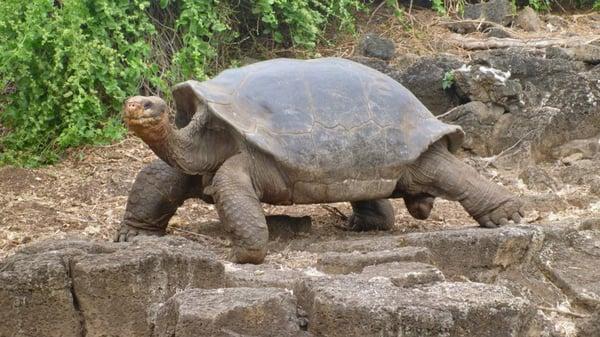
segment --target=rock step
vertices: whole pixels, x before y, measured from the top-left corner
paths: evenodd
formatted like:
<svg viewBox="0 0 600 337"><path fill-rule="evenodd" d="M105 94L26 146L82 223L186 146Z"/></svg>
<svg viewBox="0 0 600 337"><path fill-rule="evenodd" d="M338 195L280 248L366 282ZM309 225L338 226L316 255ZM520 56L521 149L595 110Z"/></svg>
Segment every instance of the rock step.
<svg viewBox="0 0 600 337"><path fill-rule="evenodd" d="M188 288L215 288L224 285L224 268L214 255L207 253L202 245L179 237L141 237L130 243L93 242L82 240L52 240L39 242L22 250L15 255L4 260L0 265L0 308L12 308L8 310L0 309L0 322L9 322L0 326L0 336L59 336L63 337L78 336L149 336L150 326L147 320L148 308L154 303L164 302L178 291Z"/></svg>
<svg viewBox="0 0 600 337"><path fill-rule="evenodd" d="M271 287L287 289L294 289L298 282L305 280L328 279L337 276L323 273L311 267L304 269L292 269L277 265L266 264L260 265L239 265L225 262L226 283L226 287L249 287L253 288L262 287ZM364 267L361 273L357 274L351 274L352 277L365 280L374 279L386 279L396 286L403 287L408 287L427 283L440 282L445 280L444 276L438 269L431 265L417 262L392 262L368 266Z"/></svg>
<svg viewBox="0 0 600 337"><path fill-rule="evenodd" d="M396 287L392 283L379 280L362 280L346 276L334 279L302 281L294 291L298 297L299 303L308 313L308 331L317 336L339 337L364 336L394 336L417 337L440 336L534 336L537 327L533 322L537 309L526 300L514 296L504 287L475 283L459 283L443 282L428 286L409 288Z"/></svg>
<svg viewBox="0 0 600 337"><path fill-rule="evenodd" d="M554 240L547 242L538 257L538 265L555 285L559 287L574 303L583 307L600 313L600 280L598 276L600 263L600 231L594 230L584 230L577 232L571 232L560 240Z"/></svg>
<svg viewBox="0 0 600 337"><path fill-rule="evenodd" d="M383 250L367 252L353 252L349 253L329 252L321 254L317 261L317 268L322 271L333 274L338 274L359 273L367 266L385 263L405 261L422 262L426 263L431 262L431 255L428 249L423 247L414 247L408 246L389 250Z"/></svg>
<svg viewBox="0 0 600 337"><path fill-rule="evenodd" d="M388 262L376 257L382 246L391 251L404 248L426 250L430 251L429 260L414 259L413 261L431 263L441 269L445 276L451 278L464 276L478 280L477 274L483 269L505 268L522 263L531 245L535 235L539 230L532 226L523 226L511 226L494 229L483 229L478 227L455 230L448 230L392 236L386 236L352 240L338 240L316 243L308 246L307 251L321 253L322 258L319 262L324 270L332 272L343 273L360 271L364 265L360 262L366 260L375 261L367 264L374 264ZM393 254L388 253L386 256L391 259ZM414 256L424 258L424 254Z"/></svg>
<svg viewBox="0 0 600 337"><path fill-rule="evenodd" d="M267 264L257 265L247 264L243 265L225 262L226 287L249 287L253 288L260 287L271 287L289 289L293 289L296 282L304 278L319 277L327 276L313 268L305 270L292 269L281 265Z"/></svg>
<svg viewBox="0 0 600 337"><path fill-rule="evenodd" d="M210 290L198 289L190 289L174 296L161 306L157 312L153 337L209 337L254 336L275 337L298 336L302 333L300 327L301 321L298 317L296 298L288 291L275 288L223 288Z"/></svg>
<svg viewBox="0 0 600 337"><path fill-rule="evenodd" d="M533 227L523 226L508 226L495 229L471 228L466 229L407 234L399 238L404 245L427 247L430 251L435 265L449 278L465 276L477 280L477 274L483 269L492 270L496 268L504 268L521 263L525 257L531 244L536 231Z"/></svg>
<svg viewBox="0 0 600 337"><path fill-rule="evenodd" d="M444 276L440 270L431 265L417 262L393 262L364 267L363 272L357 276L362 279L372 280L377 279L388 279L394 286L401 287L410 287L418 285L445 281Z"/></svg>

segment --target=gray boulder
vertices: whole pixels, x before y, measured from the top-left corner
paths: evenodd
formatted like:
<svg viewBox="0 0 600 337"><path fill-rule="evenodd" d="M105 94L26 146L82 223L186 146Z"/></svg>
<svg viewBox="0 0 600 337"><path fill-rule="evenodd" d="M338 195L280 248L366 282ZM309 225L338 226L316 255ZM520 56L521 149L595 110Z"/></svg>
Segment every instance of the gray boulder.
<svg viewBox="0 0 600 337"><path fill-rule="evenodd" d="M591 44L585 44L574 47L569 48L555 47L556 46L546 48L546 57L551 59L555 58L568 60L575 61L580 61L586 64L595 65L600 63L600 46L595 45Z"/></svg>
<svg viewBox="0 0 600 337"><path fill-rule="evenodd" d="M532 165L527 167L519 174L519 178L523 180L523 181L530 189L540 191L546 191L548 190L556 192L561 186L559 182L555 179L549 175L547 171L540 167L535 165Z"/></svg>
<svg viewBox="0 0 600 337"><path fill-rule="evenodd" d="M395 51L395 46L393 41L389 39L380 37L374 34L370 33L363 36L359 42L358 46L358 50L359 54L364 56L376 58L388 61L394 57Z"/></svg>
<svg viewBox="0 0 600 337"><path fill-rule="evenodd" d="M539 161L551 159L554 148L575 139L586 139L600 134L600 111L597 106L600 89L596 84L600 77L600 72L588 68L585 63L578 61L567 62L561 58L545 58L545 52L519 49L507 49L474 53L472 62L464 68L471 71L455 71L457 91L462 97L504 107L506 113L497 120L493 128L494 137L488 138L484 147L492 150L492 154L497 154L511 148L519 152L515 158L505 157L506 162L514 164L523 161ZM496 69L502 72L499 77L491 73L483 74L478 72L482 69ZM467 129L478 126L467 124L460 124ZM502 74L510 74L509 79L502 81Z"/></svg>
<svg viewBox="0 0 600 337"><path fill-rule="evenodd" d="M491 1L472 4L466 4L464 8L463 17L466 19L470 19L475 20L480 19L504 25L508 25L512 20L513 10L511 2L507 0L489 0Z"/></svg>
<svg viewBox="0 0 600 337"><path fill-rule="evenodd" d="M103 242L98 243L75 239L42 241L21 249L18 253L2 262L0 268L0 318L5 322L14 322L8 325L0 324L0 336L79 336L83 334L87 336L149 336L151 325L148 321L148 310L153 304L165 301L177 292L187 288L213 288L224 282L224 267L201 245L179 237L167 237L161 238L141 237L131 243L119 244Z"/></svg>
<svg viewBox="0 0 600 337"><path fill-rule="evenodd" d="M504 227L496 229L484 230L473 228L449 231L440 231L424 233L414 233L403 235L401 241L406 245L427 247L431 253L433 263L449 278L465 276L472 280L487 282L501 270L510 266L519 265L525 257L534 235L532 230L523 226L516 227Z"/></svg>
<svg viewBox="0 0 600 337"><path fill-rule="evenodd" d="M573 48L573 54L575 59L593 65L600 64L600 46L589 44L581 45Z"/></svg>
<svg viewBox="0 0 600 337"><path fill-rule="evenodd" d="M580 154L580 159L592 159L596 157L600 152L600 137L593 137L586 139L576 139L568 142L553 149L551 153L554 159L559 159L568 157L576 154Z"/></svg>
<svg viewBox="0 0 600 337"><path fill-rule="evenodd" d="M249 336L280 337L297 336L300 332L300 322L298 317L296 300L290 292L275 288L224 288L212 290L194 289L187 290L174 296L161 306L157 313L153 337L220 337Z"/></svg>
<svg viewBox="0 0 600 337"><path fill-rule="evenodd" d="M554 284L558 286L571 300L574 304L589 308L600 308L600 278L598 278L598 269L590 266L597 266L600 258L600 231L590 230L568 233L563 240L554 240L548 243L540 253L539 258L539 265L545 272Z"/></svg>
<svg viewBox="0 0 600 337"><path fill-rule="evenodd" d="M463 64L462 60L453 55L436 55L438 56L424 57L413 63L399 74L389 74L407 88L435 115L441 114L460 104L460 100L452 89L444 90L442 86L442 82L446 73L458 68Z"/></svg>
<svg viewBox="0 0 600 337"><path fill-rule="evenodd" d="M457 89L457 93L462 99L472 101L479 101L487 104L491 104L501 106L508 112L512 112L518 109L521 103L522 88L520 82L512 79L510 71L506 71L482 65L473 64L468 66L464 66L454 71L455 85Z"/></svg>
<svg viewBox="0 0 600 337"><path fill-rule="evenodd" d="M70 266L68 262L71 257L80 254L85 254L85 250L92 248L80 242L74 242L71 248L64 247L49 254L19 253L6 259L0 266L0 323L0 336L29 337L45 336L52 337L71 337L80 336L86 327L82 325L82 318L70 275Z"/></svg>
<svg viewBox="0 0 600 337"><path fill-rule="evenodd" d="M512 38L515 36L508 31L497 27L491 27L489 28L484 30L484 32L488 37L501 38Z"/></svg>
<svg viewBox="0 0 600 337"><path fill-rule="evenodd" d="M498 105L490 104L489 105L479 101L473 101L457 107L442 118L447 123L461 125L466 135L462 148L477 155L485 157L490 156L498 151L496 144L499 142L494 141L496 125L500 125L499 121L504 115L504 108Z"/></svg>
<svg viewBox="0 0 600 337"><path fill-rule="evenodd" d="M530 7L526 5L519 13L515 20L515 25L521 28L526 31L535 32L543 30L543 23L540 19L536 12Z"/></svg>
<svg viewBox="0 0 600 337"><path fill-rule="evenodd" d="M536 309L526 300L512 296L506 288L476 283L456 283L446 282L412 288L397 287L384 279L362 280L350 277L300 282L295 291L301 304L308 313L308 331L319 336L400 336L417 337L440 336L525 336L528 331Z"/></svg>

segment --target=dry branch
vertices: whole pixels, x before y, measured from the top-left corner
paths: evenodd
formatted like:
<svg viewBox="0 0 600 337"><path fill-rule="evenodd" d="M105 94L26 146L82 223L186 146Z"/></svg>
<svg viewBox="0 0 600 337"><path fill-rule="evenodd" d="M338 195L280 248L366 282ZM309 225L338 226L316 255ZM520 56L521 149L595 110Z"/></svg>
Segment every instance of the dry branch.
<svg viewBox="0 0 600 337"><path fill-rule="evenodd" d="M573 47L588 44L597 40L600 40L600 35L596 35L583 37L578 36L565 38L524 39L506 38L493 38L481 39L466 37L454 33L450 40L455 44L464 49L471 50L477 50L492 49L516 47L543 48L552 46L569 47Z"/></svg>

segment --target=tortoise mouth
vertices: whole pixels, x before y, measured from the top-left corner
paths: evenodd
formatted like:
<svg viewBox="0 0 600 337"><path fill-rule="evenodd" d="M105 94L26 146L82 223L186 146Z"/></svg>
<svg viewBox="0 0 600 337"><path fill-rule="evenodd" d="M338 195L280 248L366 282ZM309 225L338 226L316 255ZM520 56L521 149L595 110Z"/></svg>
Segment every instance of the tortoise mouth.
<svg viewBox="0 0 600 337"><path fill-rule="evenodd" d="M144 109L143 105L137 102L126 102L124 106L123 113L123 119L125 123L129 126L156 125L162 121L162 111L148 110Z"/></svg>
<svg viewBox="0 0 600 337"><path fill-rule="evenodd" d="M123 119L127 125L154 125L159 124L162 120L161 116L160 115L156 116L138 115L124 115Z"/></svg>

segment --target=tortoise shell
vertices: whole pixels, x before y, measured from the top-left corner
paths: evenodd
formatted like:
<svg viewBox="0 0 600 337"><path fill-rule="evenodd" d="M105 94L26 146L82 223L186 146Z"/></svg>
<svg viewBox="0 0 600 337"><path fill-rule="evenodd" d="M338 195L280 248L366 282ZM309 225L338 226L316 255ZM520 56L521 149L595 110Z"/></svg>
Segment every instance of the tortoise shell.
<svg viewBox="0 0 600 337"><path fill-rule="evenodd" d="M460 127L446 124L438 120L410 91L388 76L366 66L342 58L322 58L312 60L274 59L224 71L212 79L203 82L187 81L174 87L174 95L179 115L184 116L184 111L195 113L200 104L207 106L206 113L212 114L235 130L242 142L271 156L286 169L308 172L314 175L358 179L366 175L375 177L381 169L398 167L412 162L432 144L447 135L451 152L461 145L464 135Z"/></svg>

